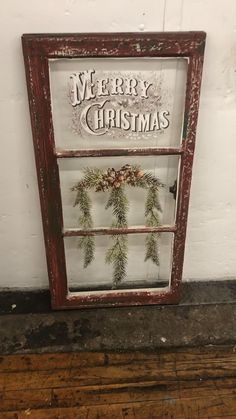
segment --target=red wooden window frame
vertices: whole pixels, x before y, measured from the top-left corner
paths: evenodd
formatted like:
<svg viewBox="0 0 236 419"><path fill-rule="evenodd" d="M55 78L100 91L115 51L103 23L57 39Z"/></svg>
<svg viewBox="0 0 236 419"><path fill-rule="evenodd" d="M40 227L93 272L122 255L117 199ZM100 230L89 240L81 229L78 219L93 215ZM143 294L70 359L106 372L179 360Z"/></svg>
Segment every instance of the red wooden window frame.
<svg viewBox="0 0 236 419"><path fill-rule="evenodd" d="M179 301L184 253L189 198L195 142L204 51L206 34L202 32L141 33L48 34L24 34L22 38L35 154L45 241L52 305L54 309L78 308L98 306L147 305L145 304L175 303ZM129 156L146 155L179 155L181 160L178 179L176 219L175 226L161 226L151 230L163 232L170 232L174 233L173 255L170 286L162 289L155 288L147 290L126 290L72 293L68 292L64 243L64 236L77 236L87 234L123 234L152 231L147 227L128 228L125 232L121 229L94 229L90 231L82 231L78 229L63 230L63 219L58 164L58 158L101 156ZM160 57L181 57L188 58L187 82L184 115L183 137L180 147L174 148L111 149L95 150L56 150L54 139L51 106L49 75L49 60L55 58L80 58L82 57Z"/></svg>

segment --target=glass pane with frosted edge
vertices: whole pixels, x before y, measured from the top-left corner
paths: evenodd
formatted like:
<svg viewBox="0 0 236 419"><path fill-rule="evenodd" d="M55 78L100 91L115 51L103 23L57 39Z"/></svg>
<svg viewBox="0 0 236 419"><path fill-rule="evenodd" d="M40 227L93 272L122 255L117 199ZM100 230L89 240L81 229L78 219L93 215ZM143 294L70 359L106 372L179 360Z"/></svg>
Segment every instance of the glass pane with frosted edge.
<svg viewBox="0 0 236 419"><path fill-rule="evenodd" d="M149 173L155 175L161 182L164 186L160 188L158 194L160 203L162 210L159 214L160 224L171 225L175 224L175 214L176 202L169 190L177 178L180 158L177 156L147 156L143 157L115 157L80 158L58 159L60 178L64 225L64 229L81 227L79 223L80 210L78 205L74 207L77 192L71 190L84 176L83 169L88 168L92 169L99 168L103 172L107 172L108 167L118 170L123 166L128 164L132 166L136 165L140 166L142 174ZM145 225L145 203L147 196L147 190L137 187L125 185L125 193L129 200L128 221L128 226L141 226ZM96 192L95 189L87 190L92 203L91 211L94 227L107 227L111 226L113 219L112 208L105 209L111 190L111 188L107 190Z"/></svg>
<svg viewBox="0 0 236 419"><path fill-rule="evenodd" d="M165 287L169 285L171 271L172 259L173 233L159 233L159 266L155 265L151 260L145 261L145 243L147 234L131 234L126 236L128 240L128 261L126 271L126 277L118 284L117 289L140 289ZM105 263L106 252L113 243L112 236L95 236L95 257L91 264L86 268L83 267L83 255L81 250L78 246L79 237L68 237L64 239L65 247L68 285L70 292L92 290L108 290L112 289L113 283L113 270L112 265Z"/></svg>
<svg viewBox="0 0 236 419"><path fill-rule="evenodd" d="M184 104L185 100L187 65L187 58L80 58L76 59L50 59L50 76L53 122L56 146L58 149L121 148L165 147L175 147L180 145L182 133Z"/></svg>

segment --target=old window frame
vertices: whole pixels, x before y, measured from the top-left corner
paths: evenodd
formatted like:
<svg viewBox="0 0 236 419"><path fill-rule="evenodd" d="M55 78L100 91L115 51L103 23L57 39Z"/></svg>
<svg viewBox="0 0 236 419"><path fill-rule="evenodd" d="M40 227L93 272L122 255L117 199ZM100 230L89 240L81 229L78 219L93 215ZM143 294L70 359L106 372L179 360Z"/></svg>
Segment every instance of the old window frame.
<svg viewBox="0 0 236 419"><path fill-rule="evenodd" d="M52 34L23 34L22 39L34 146L43 224L50 287L52 308L57 309L80 308L95 306L111 306L165 304L177 303L180 298L180 288L183 264L189 199L195 143L204 52L206 33L198 31L193 32L135 33ZM170 148L115 149L91 150L62 150L58 151L55 147L51 106L49 71L49 60L55 58L80 58L83 57L97 57L101 58L122 57L183 57L188 59L187 80L183 128L182 141L180 147ZM57 159L74 157L81 158L100 156L135 156L161 155L178 155L181 159L177 187L177 197L176 220L174 226L162 226L154 228L146 227L128 227L125 231L120 229L94 229L90 231L82 231L78 229L71 229L64 231L58 164ZM162 232L170 232L174 234L172 267L169 287L144 290L125 290L99 291L72 293L68 291L64 242L64 237L88 234L113 234L146 233L151 230Z"/></svg>

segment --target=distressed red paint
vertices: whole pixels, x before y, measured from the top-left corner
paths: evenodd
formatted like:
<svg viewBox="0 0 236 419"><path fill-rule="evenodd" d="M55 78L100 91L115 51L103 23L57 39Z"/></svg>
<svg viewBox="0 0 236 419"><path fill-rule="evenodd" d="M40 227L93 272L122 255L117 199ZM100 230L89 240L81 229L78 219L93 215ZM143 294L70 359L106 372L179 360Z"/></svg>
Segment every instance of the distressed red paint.
<svg viewBox="0 0 236 419"><path fill-rule="evenodd" d="M130 33L68 34L27 34L22 37L34 145L44 232L52 305L54 309L135 305L164 304L178 303L180 296L180 288L182 273L190 189L198 112L204 51L206 34L202 32L172 32L168 33ZM122 156L131 155L180 155L181 160L178 187L176 222L175 226L161 226L158 231L170 231L174 233L173 257L170 286L162 289L121 291L85 292L70 294L68 290L66 274L66 266L63 236L90 234L111 234L113 229L95 229L84 233L79 229L63 231L62 207L57 159L63 157ZM180 148L162 148L99 150L55 150L51 109L48 59L53 58L76 58L78 57L188 57L188 68L186 98L185 104L183 141ZM115 234L146 233L148 229L144 227L135 232L135 226Z"/></svg>

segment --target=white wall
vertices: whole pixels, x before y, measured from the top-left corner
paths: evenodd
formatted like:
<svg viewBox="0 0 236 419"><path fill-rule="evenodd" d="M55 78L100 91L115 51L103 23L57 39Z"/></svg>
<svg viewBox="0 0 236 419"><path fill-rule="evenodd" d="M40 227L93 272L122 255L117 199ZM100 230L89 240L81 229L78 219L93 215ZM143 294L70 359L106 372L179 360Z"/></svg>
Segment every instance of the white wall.
<svg viewBox="0 0 236 419"><path fill-rule="evenodd" d="M1 193L0 214L0 287L47 287L47 275L34 160L30 124L20 37L22 33L53 32L130 31L206 30L207 34L207 43L193 178L184 270L184 279L199 279L234 278L236 271L236 178L235 174L236 144L236 27L235 19L236 11L236 0L148 0L144 1L138 0L49 0L40 2L35 0L9 0L1 2L0 30L1 34L0 52L1 56L0 98L1 140L0 169L0 189Z"/></svg>

